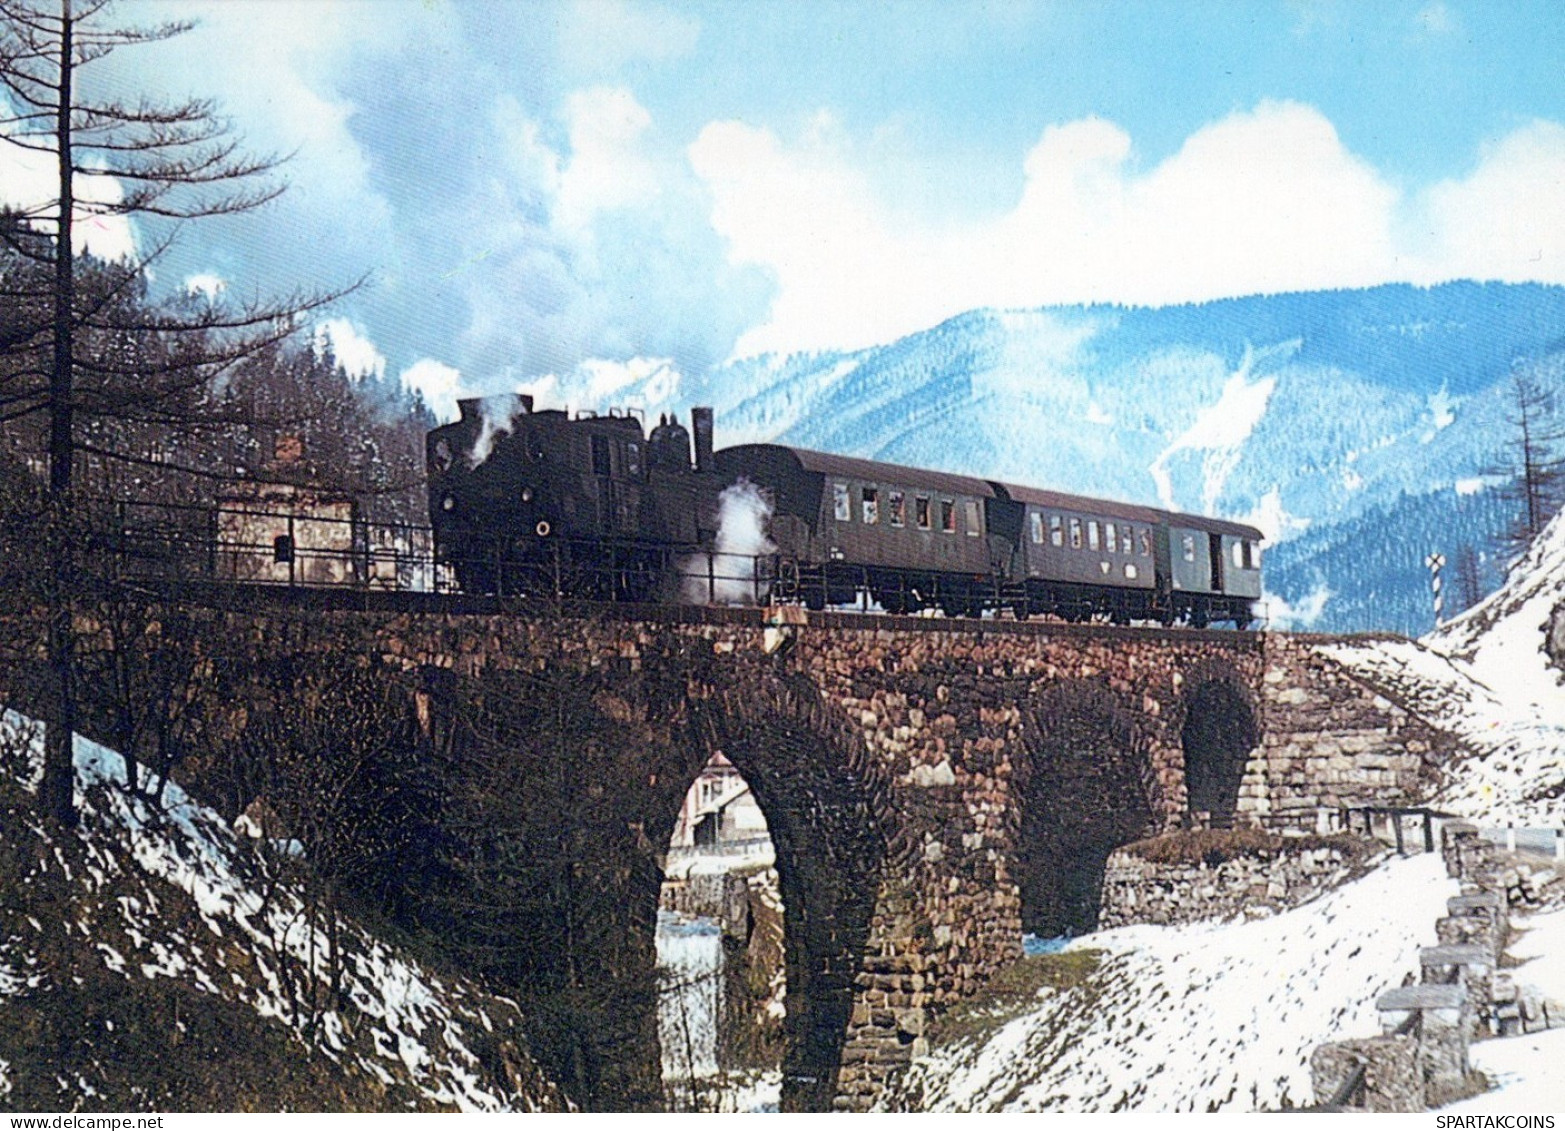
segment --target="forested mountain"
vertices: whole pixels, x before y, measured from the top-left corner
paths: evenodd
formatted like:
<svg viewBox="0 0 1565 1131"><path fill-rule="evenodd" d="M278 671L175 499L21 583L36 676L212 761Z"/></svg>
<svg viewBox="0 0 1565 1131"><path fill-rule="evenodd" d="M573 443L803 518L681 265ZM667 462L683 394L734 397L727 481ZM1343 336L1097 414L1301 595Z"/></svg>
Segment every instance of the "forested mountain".
<svg viewBox="0 0 1565 1131"><path fill-rule="evenodd" d="M619 385L606 399L658 411L709 402L717 406L719 443L767 440L1252 521L1266 531L1274 549L1269 584L1275 618L1332 630L1387 628L1421 632L1432 624L1424 557L1436 550L1453 563L1464 544L1484 554L1512 515L1496 494L1512 443L1513 376L1523 375L1552 388L1565 364L1565 287L1462 282L1427 288L1393 284L1372 289L1254 297L1158 309L1103 306L974 311L893 343L861 351L738 360L708 375L678 378L661 368ZM585 372L548 382L549 396L603 408L603 374ZM1487 588L1499 579L1492 560L1480 570Z"/></svg>

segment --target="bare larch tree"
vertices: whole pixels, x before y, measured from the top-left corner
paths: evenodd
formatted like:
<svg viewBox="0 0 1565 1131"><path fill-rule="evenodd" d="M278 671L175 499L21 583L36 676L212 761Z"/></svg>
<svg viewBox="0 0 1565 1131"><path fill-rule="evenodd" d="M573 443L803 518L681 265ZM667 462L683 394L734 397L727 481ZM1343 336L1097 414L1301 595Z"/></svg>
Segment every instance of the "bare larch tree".
<svg viewBox="0 0 1565 1131"><path fill-rule="evenodd" d="M7 144L48 158L57 173L53 198L28 205L0 226L7 251L18 266L5 280L12 312L3 333L9 378L0 389L0 423L37 415L48 421L46 446L54 541L49 630L50 715L39 810L65 824L74 822L71 749L75 721L72 629L79 555L73 552L75 457L167 465L169 455L125 442L128 428L186 429L223 424L204 391L236 363L292 332L301 315L336 295L295 296L264 304L145 302L146 268L166 251L180 221L255 210L282 192L273 156L248 156L209 100L130 99L93 93L90 66L119 50L168 40L191 29L188 21L139 26L116 23L109 0L0 0L0 136ZM85 222L140 220L137 235L164 233L132 258L109 264L76 254L77 227Z"/></svg>
<svg viewBox="0 0 1565 1131"><path fill-rule="evenodd" d="M1504 549L1513 557L1520 557L1565 502L1565 459L1560 454L1565 435L1558 414L1553 375L1536 367L1514 373L1507 421L1512 433L1501 464L1486 470L1502 480L1501 495L1516 505L1517 518L1503 536Z"/></svg>

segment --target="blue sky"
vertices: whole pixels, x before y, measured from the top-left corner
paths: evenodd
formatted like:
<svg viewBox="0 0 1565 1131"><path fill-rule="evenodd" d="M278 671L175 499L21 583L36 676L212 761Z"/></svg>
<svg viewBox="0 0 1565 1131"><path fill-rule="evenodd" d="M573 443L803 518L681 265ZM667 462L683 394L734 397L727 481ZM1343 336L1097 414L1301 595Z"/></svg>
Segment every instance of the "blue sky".
<svg viewBox="0 0 1565 1131"><path fill-rule="evenodd" d="M223 0L219 3L144 1L121 8L124 18L197 17L198 29L161 46L130 49L95 67L99 86L214 96L254 148L289 153L289 194L256 216L190 226L157 270L161 286L221 286L238 295L370 279L336 308L328 330L349 362L404 376L438 399L588 367L694 372L752 352L856 347L892 339L973 307L1096 301L1162 304L1236 294L1466 277L1565 282L1565 4L1503 0L1001 2L913 0L675 3L401 0ZM0 153L0 191L20 200L36 189L37 174ZM104 251L147 244L150 231L102 232Z"/></svg>

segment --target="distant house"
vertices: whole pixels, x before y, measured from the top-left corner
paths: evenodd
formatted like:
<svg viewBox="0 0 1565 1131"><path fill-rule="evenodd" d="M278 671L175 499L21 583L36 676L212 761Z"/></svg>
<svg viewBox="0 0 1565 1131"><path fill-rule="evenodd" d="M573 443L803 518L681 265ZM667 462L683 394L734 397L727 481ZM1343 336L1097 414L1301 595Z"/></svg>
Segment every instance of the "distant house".
<svg viewBox="0 0 1565 1131"><path fill-rule="evenodd" d="M718 751L707 763L686 795L671 840L673 849L710 848L747 844L765 840L768 836L765 819L749 787L737 770L722 753Z"/></svg>
<svg viewBox="0 0 1565 1131"><path fill-rule="evenodd" d="M358 504L352 497L304 485L318 477L315 469L305 462L303 440L296 435L279 436L264 480L241 481L215 500L215 571L222 579L246 582L323 585L352 585L372 580Z"/></svg>

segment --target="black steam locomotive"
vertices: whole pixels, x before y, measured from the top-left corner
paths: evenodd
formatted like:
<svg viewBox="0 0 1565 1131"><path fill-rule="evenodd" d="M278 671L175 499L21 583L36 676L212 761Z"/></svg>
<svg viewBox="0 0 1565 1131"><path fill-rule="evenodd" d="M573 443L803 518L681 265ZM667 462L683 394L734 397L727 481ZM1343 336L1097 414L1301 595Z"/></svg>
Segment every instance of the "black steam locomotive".
<svg viewBox="0 0 1565 1131"><path fill-rule="evenodd" d="M667 418L647 433L637 416L534 411L530 397L511 396L462 401L460 419L427 435L430 510L438 562L451 567L465 592L643 601L676 599L795 602L817 609L869 597L892 614L937 609L956 617L1009 608L1018 619L1039 613L1080 620L1250 624L1260 592L1259 531L1247 525L769 444L747 444L714 451L711 409L694 409L691 431ZM765 502L766 527L748 542L736 541L719 518L733 492L749 490Z"/></svg>

